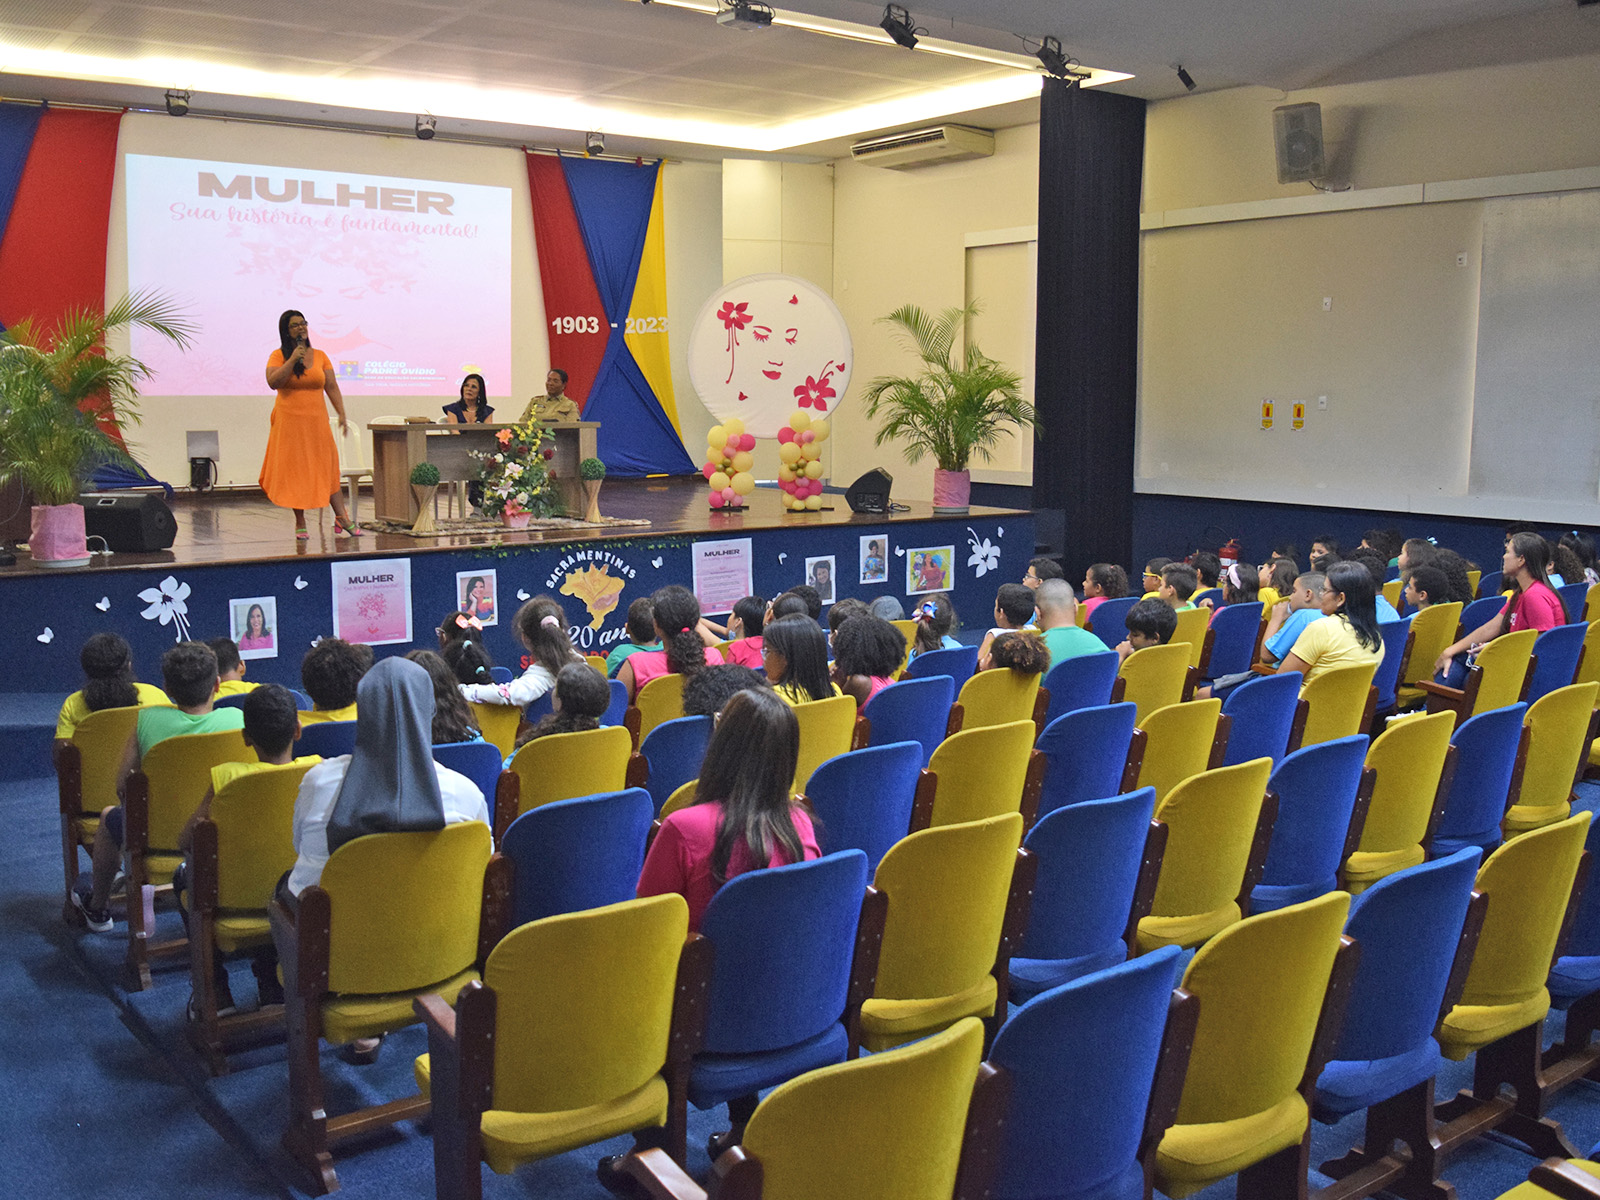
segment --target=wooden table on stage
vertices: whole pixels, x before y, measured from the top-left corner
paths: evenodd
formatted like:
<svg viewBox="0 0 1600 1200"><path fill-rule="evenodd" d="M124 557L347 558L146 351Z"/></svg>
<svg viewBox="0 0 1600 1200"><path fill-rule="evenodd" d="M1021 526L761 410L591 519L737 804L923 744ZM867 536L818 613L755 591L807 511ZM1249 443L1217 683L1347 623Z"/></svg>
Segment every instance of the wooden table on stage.
<svg viewBox="0 0 1600 1200"><path fill-rule="evenodd" d="M441 483L476 479L480 463L471 453L494 450L498 431L517 427L502 423L454 424L375 422L368 425L373 437L373 484L375 517L410 524L419 512L409 485L411 469L422 462L431 462L439 469ZM586 506L578 468L584 458L596 457L598 422L583 421L548 425L556 449L551 464L568 515L580 516Z"/></svg>

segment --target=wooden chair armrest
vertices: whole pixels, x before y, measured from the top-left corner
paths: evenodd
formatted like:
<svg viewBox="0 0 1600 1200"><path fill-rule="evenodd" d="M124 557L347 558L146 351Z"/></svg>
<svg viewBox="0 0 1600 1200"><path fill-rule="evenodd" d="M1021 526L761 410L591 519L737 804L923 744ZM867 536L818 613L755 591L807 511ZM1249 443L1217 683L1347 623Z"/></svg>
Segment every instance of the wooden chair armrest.
<svg viewBox="0 0 1600 1200"><path fill-rule="evenodd" d="M1345 874L1347 861L1359 847L1376 782L1376 769L1365 766L1361 774L1344 845L1341 852L1337 874L1341 885L1346 883Z"/></svg>
<svg viewBox="0 0 1600 1200"><path fill-rule="evenodd" d="M629 755L626 768L624 784L625 788L644 787L648 784L650 770L648 761L641 753L635 752Z"/></svg>
<svg viewBox="0 0 1600 1200"><path fill-rule="evenodd" d="M1126 793L1137 789L1148 742L1148 735L1146 731L1136 727L1131 736L1120 787L1121 792Z"/></svg>
<svg viewBox="0 0 1600 1200"><path fill-rule="evenodd" d="M1442 818L1450 795L1457 766L1459 753L1457 745L1451 744L1447 748L1429 817L1420 845L1427 857L1431 858L1431 843L1438 824Z"/></svg>
<svg viewBox="0 0 1600 1200"><path fill-rule="evenodd" d="M1032 827L1037 817L1045 774L1048 767L1048 758L1039 750L1030 750L1019 809L1024 821L1024 837Z"/></svg>
<svg viewBox="0 0 1600 1200"><path fill-rule="evenodd" d="M915 793L909 832L917 832L930 826L937 792L937 774L924 768L920 773Z"/></svg>
<svg viewBox="0 0 1600 1200"><path fill-rule="evenodd" d="M515 772L505 768L501 773L497 781L493 805L493 825L494 840L497 846L509 827L519 814L520 804L520 779Z"/></svg>
<svg viewBox="0 0 1600 1200"><path fill-rule="evenodd" d="M1163 822L1152 818L1147 834L1142 860L1123 940L1127 943L1130 961L1138 955L1137 934L1139 922L1150 913L1168 838L1168 826Z"/></svg>
<svg viewBox="0 0 1600 1200"><path fill-rule="evenodd" d="M1334 1052L1342 1029L1359 960L1360 948L1354 939L1341 935L1320 1014L1317 1029L1299 1090L1308 1101L1313 1096L1317 1079Z"/></svg>
<svg viewBox="0 0 1600 1200"><path fill-rule="evenodd" d="M1310 709L1308 701L1302 697L1297 699L1295 713L1292 719L1290 733L1285 752L1293 752L1301 748L1305 729L1309 716Z"/></svg>
<svg viewBox="0 0 1600 1200"><path fill-rule="evenodd" d="M1036 739L1041 736L1046 726L1050 701L1050 691L1041 685L1037 693L1032 716L1036 729Z"/></svg>
<svg viewBox="0 0 1600 1200"><path fill-rule="evenodd" d="M1119 675L1114 679L1110 695L1109 703L1115 704L1123 702L1125 696L1126 684L1126 679Z"/></svg>
<svg viewBox="0 0 1600 1200"><path fill-rule="evenodd" d="M1008 1071L983 1061L979 1066L970 1101L964 1132L953 1200L986 1200L991 1194L1003 1144L1002 1133L1010 1101L1011 1077Z"/></svg>
<svg viewBox="0 0 1600 1200"><path fill-rule="evenodd" d="M1204 636L1197 670L1201 678L1206 678L1214 646L1215 634L1214 629L1208 627Z"/></svg>
<svg viewBox="0 0 1600 1200"><path fill-rule="evenodd" d="M1463 689L1451 688L1429 679L1423 679L1416 682L1415 686L1430 696L1435 696L1443 700L1458 702L1464 699L1465 693Z"/></svg>
<svg viewBox="0 0 1600 1200"><path fill-rule="evenodd" d="M1442 1022L1459 1001L1463 991L1487 913L1488 896L1475 890L1471 896L1438 1016L1438 1020Z"/></svg>
<svg viewBox="0 0 1600 1200"><path fill-rule="evenodd" d="M1019 848L1016 855L1014 869L993 972L998 984L998 994L1003 997L1009 993L1009 962L1021 943L1027 928L1038 870L1038 857L1026 848Z"/></svg>
<svg viewBox="0 0 1600 1200"><path fill-rule="evenodd" d="M959 701L952 704L947 723L945 736L949 737L962 730L964 720L964 707Z"/></svg>
<svg viewBox="0 0 1600 1200"><path fill-rule="evenodd" d="M1590 853L1586 849L1581 855L1570 892L1563 921L1551 959L1551 970L1564 954L1579 911L1581 899L1590 873L1591 859Z"/></svg>
<svg viewBox="0 0 1600 1200"><path fill-rule="evenodd" d="M58 781L58 801L62 817L76 820L82 811L82 758L80 749L70 741L58 740L52 745L52 758Z"/></svg>
<svg viewBox="0 0 1600 1200"><path fill-rule="evenodd" d="M634 753L638 751L640 742L640 732L642 725L642 715L636 705L630 704L624 711L623 725L629 732L632 739Z"/></svg>
<svg viewBox="0 0 1600 1200"><path fill-rule="evenodd" d="M1406 686L1405 681L1416 639L1415 630L1408 630L1407 638L1402 651L1400 664L1396 676L1396 691L1399 687Z"/></svg>
<svg viewBox="0 0 1600 1200"><path fill-rule="evenodd" d="M1373 721L1375 716L1378 697L1378 688L1372 684L1369 688L1358 730L1363 735L1371 736Z"/></svg>
<svg viewBox="0 0 1600 1200"><path fill-rule="evenodd" d="M860 1041L860 1011L865 1001L872 996L875 986L888 908L888 894L869 886L865 891L861 907L848 985L844 1021L849 1041L848 1057L853 1060L858 1056Z"/></svg>
<svg viewBox="0 0 1600 1200"><path fill-rule="evenodd" d="M1271 676L1278 673L1275 666L1269 666L1258 662L1251 665L1251 673L1262 676Z"/></svg>
<svg viewBox="0 0 1600 1200"><path fill-rule="evenodd" d="M1199 671L1193 667L1187 667L1185 673L1184 680L1180 698L1182 702L1188 702L1192 700L1200 678Z"/></svg>
<svg viewBox="0 0 1600 1200"><path fill-rule="evenodd" d="M123 816L124 826L123 849L129 857L138 856L141 869L143 857L148 848L149 792L148 778L142 770L137 770L128 778L123 801ZM130 875L129 885L144 884L142 869L137 879Z"/></svg>
<svg viewBox="0 0 1600 1200"><path fill-rule="evenodd" d="M213 912L217 906L219 890L219 862L218 831L215 822L208 818L196 823L193 830L191 848L188 857L189 888L189 908L191 915Z"/></svg>
<svg viewBox="0 0 1600 1200"><path fill-rule="evenodd" d="M1261 881L1279 806L1278 796L1268 789L1264 795L1241 888L1237 900L1242 916L1250 916L1252 891Z"/></svg>
<svg viewBox="0 0 1600 1200"><path fill-rule="evenodd" d="M1231 734L1232 716L1219 714L1215 728L1213 741L1207 765L1207 770L1214 770L1223 766L1227 747Z"/></svg>
<svg viewBox="0 0 1600 1200"><path fill-rule="evenodd" d="M331 902L328 894L315 884L302 889L292 910L282 897L275 896L268 909L270 923L284 976L285 992L315 1002L327 992L331 931Z"/></svg>
<svg viewBox="0 0 1600 1200"><path fill-rule="evenodd" d="M1560 1200L1597 1200L1600 1196L1600 1179L1562 1159L1550 1158L1533 1168L1529 1175L1529 1181L1551 1193Z"/></svg>
<svg viewBox="0 0 1600 1200"><path fill-rule="evenodd" d="M1199 1012L1199 998L1179 987L1172 991L1138 1155L1148 1174L1153 1169L1155 1149L1176 1118L1195 1037Z"/></svg>
<svg viewBox="0 0 1600 1200"><path fill-rule="evenodd" d="M438 994L427 994L414 999L413 1008L426 1028L431 1040L435 1033L452 1043L456 1037L456 1010ZM473 980L466 987L482 986Z"/></svg>
<svg viewBox="0 0 1600 1200"><path fill-rule="evenodd" d="M481 970L493 950L510 930L513 913L514 861L496 852L486 864L480 906L480 923L477 964Z"/></svg>
<svg viewBox="0 0 1600 1200"><path fill-rule="evenodd" d="M858 714L853 724L850 746L851 751L867 748L870 742L871 730L870 719Z"/></svg>
<svg viewBox="0 0 1600 1200"><path fill-rule="evenodd" d="M652 1200L706 1200L706 1194L663 1149L649 1149L629 1154L624 1161L623 1170L629 1179L640 1186ZM742 1153L737 1146L725 1154Z"/></svg>

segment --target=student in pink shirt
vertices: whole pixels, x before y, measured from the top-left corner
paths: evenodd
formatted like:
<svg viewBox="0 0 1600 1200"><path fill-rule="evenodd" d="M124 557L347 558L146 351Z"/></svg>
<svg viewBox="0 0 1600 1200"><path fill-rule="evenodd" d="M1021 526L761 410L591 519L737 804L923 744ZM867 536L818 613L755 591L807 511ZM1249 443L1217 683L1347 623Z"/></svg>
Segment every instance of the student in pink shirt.
<svg viewBox="0 0 1600 1200"><path fill-rule="evenodd" d="M1125 597L1128 593L1128 581L1124 569L1116 564L1097 563L1088 567L1083 584L1085 620L1092 616L1095 609L1107 599Z"/></svg>
<svg viewBox="0 0 1600 1200"><path fill-rule="evenodd" d="M1436 673L1447 672L1456 656L1509 632L1525 629L1544 631L1568 622L1568 616L1563 600L1548 584L1549 547L1544 538L1536 533L1522 532L1511 535L1507 540L1502 565L1504 581L1512 588L1506 605L1487 622L1445 649L1435 664Z"/></svg>
<svg viewBox="0 0 1600 1200"><path fill-rule="evenodd" d="M845 621L835 632L833 638L834 661L833 678L844 693L855 697L859 707L864 707L870 699L892 684L907 654L905 637L893 624L864 611Z"/></svg>
<svg viewBox="0 0 1600 1200"><path fill-rule="evenodd" d="M705 909L723 883L747 871L818 858L821 854L808 811L794 801L791 791L798 758L799 728L792 708L768 690L745 689L731 697L721 711L702 766L694 803L667 816L649 849L637 887L639 898L677 892L688 902L690 931L697 931Z"/></svg>

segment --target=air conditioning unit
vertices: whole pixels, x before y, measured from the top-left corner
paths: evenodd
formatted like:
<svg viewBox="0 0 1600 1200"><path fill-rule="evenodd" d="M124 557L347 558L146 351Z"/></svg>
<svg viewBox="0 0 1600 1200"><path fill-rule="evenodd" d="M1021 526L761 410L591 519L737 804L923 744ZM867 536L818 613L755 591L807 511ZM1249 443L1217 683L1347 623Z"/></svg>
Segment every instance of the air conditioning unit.
<svg viewBox="0 0 1600 1200"><path fill-rule="evenodd" d="M854 161L868 165L900 170L913 169L931 164L989 157L994 154L994 135L990 131L958 125L941 125L868 139L851 145L851 156Z"/></svg>

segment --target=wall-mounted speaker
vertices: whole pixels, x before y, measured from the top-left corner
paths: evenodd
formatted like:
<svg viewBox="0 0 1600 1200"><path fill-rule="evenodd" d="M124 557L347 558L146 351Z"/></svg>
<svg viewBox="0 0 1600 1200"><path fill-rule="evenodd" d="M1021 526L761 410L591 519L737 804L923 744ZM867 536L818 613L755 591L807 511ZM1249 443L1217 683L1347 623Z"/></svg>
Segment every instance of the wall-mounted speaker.
<svg viewBox="0 0 1600 1200"><path fill-rule="evenodd" d="M888 513L893 477L879 467L862 475L846 491L846 501L851 511L858 513Z"/></svg>
<svg viewBox="0 0 1600 1200"><path fill-rule="evenodd" d="M169 549L174 543L177 527L173 514L162 496L154 493L129 492L125 493L86 493L80 496L80 502L84 507L86 536L104 538L109 549L115 552L148 552Z"/></svg>
<svg viewBox="0 0 1600 1200"><path fill-rule="evenodd" d="M1279 184L1320 181L1326 174L1320 105L1316 103L1298 103L1273 109L1274 135Z"/></svg>

